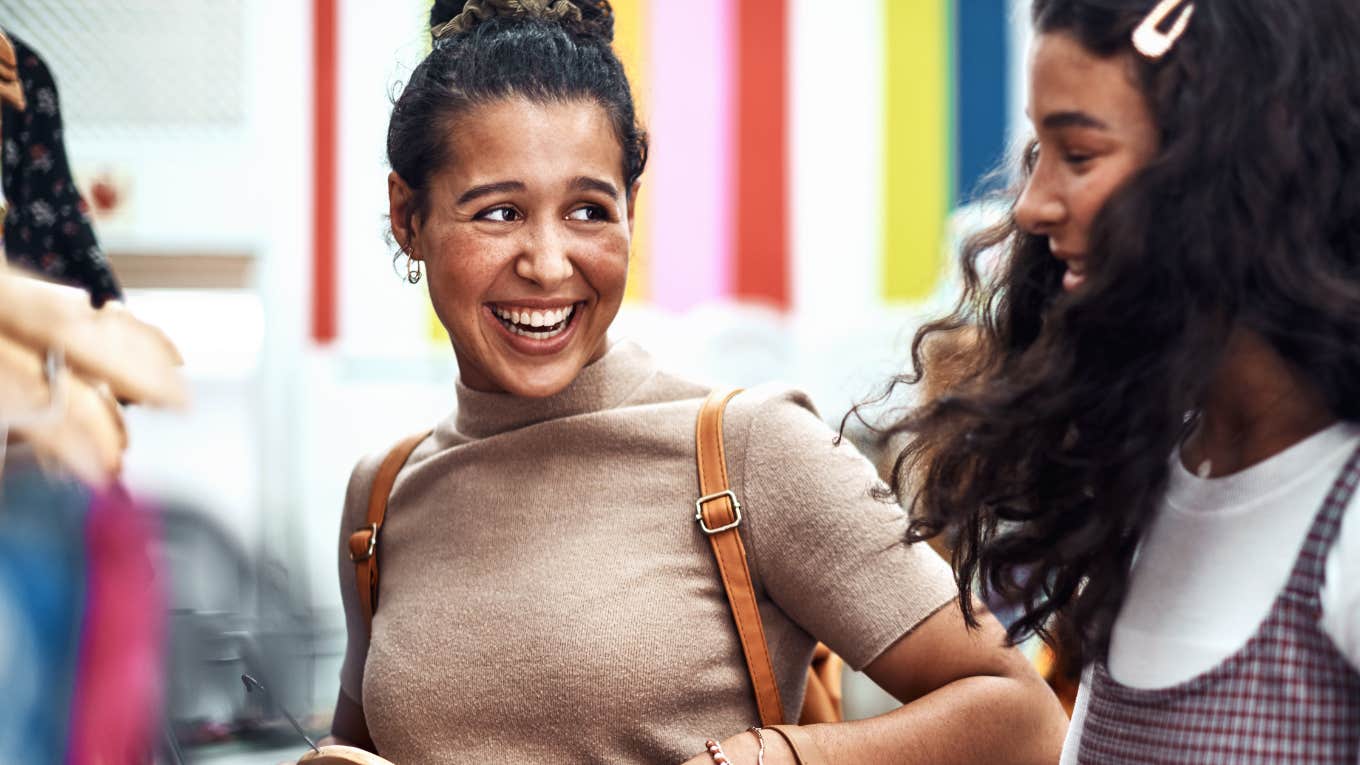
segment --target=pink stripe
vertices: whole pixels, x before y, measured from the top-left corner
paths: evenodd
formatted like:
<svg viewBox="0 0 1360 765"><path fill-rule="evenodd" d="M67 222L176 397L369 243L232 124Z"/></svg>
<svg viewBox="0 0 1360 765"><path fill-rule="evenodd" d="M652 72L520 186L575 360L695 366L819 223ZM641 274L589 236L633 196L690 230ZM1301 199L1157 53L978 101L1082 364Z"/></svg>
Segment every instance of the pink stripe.
<svg viewBox="0 0 1360 765"><path fill-rule="evenodd" d="M730 143L732 133L731 80L733 30L730 0L655 0L649 4L649 39L651 60L650 117L652 163L643 181L650 186L653 213L650 248L652 257L650 293L655 304L666 309L683 310L730 293L732 280L732 233Z"/></svg>

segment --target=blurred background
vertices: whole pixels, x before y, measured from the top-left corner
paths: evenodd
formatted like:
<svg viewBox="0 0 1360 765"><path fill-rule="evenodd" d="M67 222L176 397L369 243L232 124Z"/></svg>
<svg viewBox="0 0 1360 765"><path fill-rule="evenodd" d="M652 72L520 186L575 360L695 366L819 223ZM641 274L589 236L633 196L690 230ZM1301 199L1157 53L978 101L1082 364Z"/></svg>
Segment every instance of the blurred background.
<svg viewBox="0 0 1360 765"><path fill-rule="evenodd" d="M126 485L163 506L171 646L168 668L166 761L275 763L260 747L298 751L271 702L247 698L237 677L251 671L314 730L328 725L345 640L336 573L339 511L355 460L443 417L452 405L456 365L424 291L398 275L386 234L385 133L393 96L428 48L427 3L420 0L0 0L0 25L44 55L60 89L67 152L105 252L136 315L166 330L185 356L194 407L183 414L130 409ZM830 423L905 367L909 335L922 316L947 308L956 293L951 267L957 236L982 214L968 202L1023 129L1023 65L1027 30L1026 0L614 0L617 39L654 142L643 184L628 299L613 336L636 339L671 367L703 380L741 385L781 379L808 389ZM882 701L851 686L850 712L869 715Z"/></svg>

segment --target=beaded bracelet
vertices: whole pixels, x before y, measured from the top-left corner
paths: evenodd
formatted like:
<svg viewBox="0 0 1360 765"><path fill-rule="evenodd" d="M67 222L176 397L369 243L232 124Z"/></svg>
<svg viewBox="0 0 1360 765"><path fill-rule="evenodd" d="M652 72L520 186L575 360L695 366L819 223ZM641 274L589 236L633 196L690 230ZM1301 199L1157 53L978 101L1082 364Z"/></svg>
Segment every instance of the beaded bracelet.
<svg viewBox="0 0 1360 765"><path fill-rule="evenodd" d="M707 739L705 745L713 761L717 765L732 765L718 742L712 739Z"/></svg>

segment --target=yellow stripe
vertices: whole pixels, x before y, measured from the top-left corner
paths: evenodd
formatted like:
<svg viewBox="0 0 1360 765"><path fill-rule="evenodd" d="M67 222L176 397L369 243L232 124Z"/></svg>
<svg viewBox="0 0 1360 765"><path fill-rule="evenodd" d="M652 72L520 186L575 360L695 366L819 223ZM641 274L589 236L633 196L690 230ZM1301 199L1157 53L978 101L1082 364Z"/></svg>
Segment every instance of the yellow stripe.
<svg viewBox="0 0 1360 765"><path fill-rule="evenodd" d="M885 40L885 82L883 295L888 300L916 300L930 295L942 275L945 228L949 208L951 159L951 117L949 56L950 0L884 0Z"/></svg>
<svg viewBox="0 0 1360 765"><path fill-rule="evenodd" d="M624 65L632 86L639 118L643 125L647 125L648 79L646 47L647 19L646 8L648 0L615 0L611 3L615 16L614 48ZM643 189L635 203L634 229L630 270L625 299L632 301L645 301L650 295L649 285L650 279L648 238L650 213L644 175ZM663 2L673 2L676 0L659 0Z"/></svg>

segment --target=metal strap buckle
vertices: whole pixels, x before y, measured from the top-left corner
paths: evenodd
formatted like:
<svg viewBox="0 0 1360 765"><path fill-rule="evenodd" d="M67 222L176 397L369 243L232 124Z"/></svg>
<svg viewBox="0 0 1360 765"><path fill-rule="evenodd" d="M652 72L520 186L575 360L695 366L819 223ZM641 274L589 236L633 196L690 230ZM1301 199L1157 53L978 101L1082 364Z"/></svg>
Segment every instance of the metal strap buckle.
<svg viewBox="0 0 1360 765"><path fill-rule="evenodd" d="M366 551L361 555L356 555L351 546L350 555L351 561L358 562L372 558L374 554L378 537L379 529L379 524L375 523L371 523L366 527L362 527L355 532L355 535L364 531L369 531L369 537Z"/></svg>
<svg viewBox="0 0 1360 765"><path fill-rule="evenodd" d="M741 505L733 491L731 489L701 497L695 502L696 512L695 519L699 524L702 531L709 536L737 528L742 520ZM734 511L735 517L732 522L717 528L709 528L706 524L702 512L703 504L727 496L731 501Z"/></svg>

